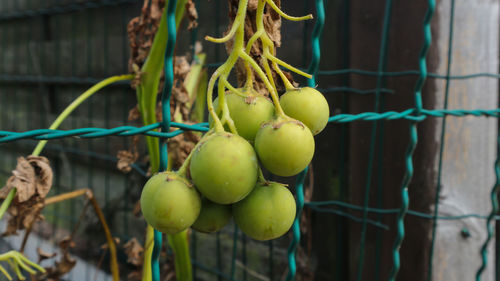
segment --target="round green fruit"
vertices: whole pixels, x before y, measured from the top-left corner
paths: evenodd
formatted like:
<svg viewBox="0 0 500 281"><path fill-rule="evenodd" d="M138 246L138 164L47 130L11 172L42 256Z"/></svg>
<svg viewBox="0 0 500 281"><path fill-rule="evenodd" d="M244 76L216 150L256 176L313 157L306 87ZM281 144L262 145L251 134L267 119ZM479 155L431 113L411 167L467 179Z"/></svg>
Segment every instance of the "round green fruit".
<svg viewBox="0 0 500 281"><path fill-rule="evenodd" d="M142 191L140 202L142 212L145 219L152 227L166 234L175 234L191 226L195 221L200 213L201 205L201 200L195 188L184 178L172 172L163 172L155 175L150 178L145 185Z"/></svg>
<svg viewBox="0 0 500 281"><path fill-rule="evenodd" d="M279 118L270 122L263 124L256 137L255 142L255 147L260 160L264 167L272 173L279 176L293 176L305 169L312 159L315 147L314 138L310 130L301 122L290 118L286 120Z"/></svg>
<svg viewBox="0 0 500 281"><path fill-rule="evenodd" d="M232 215L231 206L229 205L223 205L212 202L205 198L202 198L202 205L200 213L192 228L198 231L206 233L211 233L216 232L223 228L229 221Z"/></svg>
<svg viewBox="0 0 500 281"><path fill-rule="evenodd" d="M244 139L240 136L225 132L221 133L216 133L210 136L199 144L193 153L190 164L190 173L193 181L198 190L206 197L213 202L221 204L231 204L239 201L249 194L255 185L257 180L258 166L256 154L252 146Z"/></svg>
<svg viewBox="0 0 500 281"><path fill-rule="evenodd" d="M274 112L274 107L271 101L253 89L247 90L242 88L240 90L247 96L244 96L228 91L225 96L231 118L234 122L236 128L239 135L249 141L253 142L256 134L262 123L263 123L273 118ZM218 107L218 97L214 101L214 108ZM210 116L209 121L211 127L213 122L213 121ZM221 117L220 112L217 116Z"/></svg>
<svg viewBox="0 0 500 281"><path fill-rule="evenodd" d="M328 123L329 113L329 105L322 93L311 87L305 87L293 90L289 90L280 97L280 103L286 115L287 115L302 122L312 131L313 135L316 135L324 129Z"/></svg>
<svg viewBox="0 0 500 281"><path fill-rule="evenodd" d="M277 238L285 234L291 227L295 218L296 212L296 206L294 198L290 191L284 185L273 182L269 182L262 184L258 184L254 189L251 194L241 201L233 205L233 213L234 219L239 228L247 235L254 239L263 241Z"/></svg>

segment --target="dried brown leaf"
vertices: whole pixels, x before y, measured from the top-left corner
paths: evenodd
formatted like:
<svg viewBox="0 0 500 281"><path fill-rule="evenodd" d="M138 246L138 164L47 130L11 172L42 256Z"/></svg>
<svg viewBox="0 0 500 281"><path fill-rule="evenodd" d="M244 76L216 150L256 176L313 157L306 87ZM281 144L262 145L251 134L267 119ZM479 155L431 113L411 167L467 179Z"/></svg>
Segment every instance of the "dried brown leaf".
<svg viewBox="0 0 500 281"><path fill-rule="evenodd" d="M76 264L76 260L72 258L68 252L65 252L63 256L59 262L55 262L55 266L47 269L47 273L48 279L56 280L60 280L61 277L67 273L71 271Z"/></svg>
<svg viewBox="0 0 500 281"><path fill-rule="evenodd" d="M11 215L8 221L8 225L6 231L1 235L6 236L14 234L17 234L17 230L28 228L33 223L36 221L43 220L43 216L40 214L44 207L43 199L37 196L35 196L22 203L20 203L15 200L13 204L9 207L8 212Z"/></svg>
<svg viewBox="0 0 500 281"><path fill-rule="evenodd" d="M132 264L136 266L141 266L143 262L143 255L144 249L135 237L130 240L124 245L124 250L128 258L127 257L127 262Z"/></svg>
<svg viewBox="0 0 500 281"><path fill-rule="evenodd" d="M125 173L126 173L130 172L132 168L131 165L135 163L138 159L139 155L136 151L134 152L127 150L119 150L117 154L118 161L117 164L117 168L121 171Z"/></svg>
<svg viewBox="0 0 500 281"><path fill-rule="evenodd" d="M17 190L16 197L19 202L23 202L26 201L34 195L36 191L35 182L35 170L27 160L23 157L19 157L17 160L16 170L12 171L12 175L7 181L6 185L0 190L0 194L1 198L5 199L10 190L15 187Z"/></svg>
<svg viewBox="0 0 500 281"><path fill-rule="evenodd" d="M35 187L38 194L41 198L45 198L49 192L53 182L53 173L49 162L47 158L39 156L33 156L31 155L27 157L28 162L34 167L36 177L35 180Z"/></svg>
<svg viewBox="0 0 500 281"><path fill-rule="evenodd" d="M73 241L71 236L66 236L59 242L59 246L62 250L66 251L70 248L76 247L75 246L75 245L74 241Z"/></svg>
<svg viewBox="0 0 500 281"><path fill-rule="evenodd" d="M132 214L136 217L140 217L141 213L141 210L140 201L137 201L134 206L132 212ZM147 172L150 173L150 171Z"/></svg>
<svg viewBox="0 0 500 281"><path fill-rule="evenodd" d="M247 10L250 11L255 11L257 9L258 5L258 0L249 0L248 3Z"/></svg>
<svg viewBox="0 0 500 281"><path fill-rule="evenodd" d="M139 109L137 104L136 106L129 110L128 117L128 121L134 121L139 120L140 116L140 114Z"/></svg>
<svg viewBox="0 0 500 281"><path fill-rule="evenodd" d="M107 242L103 244L100 247L100 249L105 250L109 249L109 245ZM119 245L121 241L119 237L113 237L114 243L117 245Z"/></svg>
<svg viewBox="0 0 500 281"><path fill-rule="evenodd" d="M264 27L268 35L275 45L275 47L280 47L281 45L281 17L268 5L267 5L263 20L264 22ZM279 7L281 7L281 0L273 0L274 3Z"/></svg>
<svg viewBox="0 0 500 281"><path fill-rule="evenodd" d="M198 17L198 15L194 2L191 0L189 0L185 5L187 17L189 21L189 23L187 29L190 30L197 27L198 25L197 21Z"/></svg>
<svg viewBox="0 0 500 281"><path fill-rule="evenodd" d="M155 34L158 29L159 24L162 12L165 2L164 0L155 0L151 1L144 1L140 16L132 19L127 26L127 31L129 39L130 52L131 56L129 60L129 68L132 73L133 70L133 65L135 64L140 68L145 61L149 53Z"/></svg>
<svg viewBox="0 0 500 281"><path fill-rule="evenodd" d="M37 252L39 257L39 262L45 260L45 259L49 259L54 257L58 254L56 253L48 253L44 251L40 248L37 248Z"/></svg>

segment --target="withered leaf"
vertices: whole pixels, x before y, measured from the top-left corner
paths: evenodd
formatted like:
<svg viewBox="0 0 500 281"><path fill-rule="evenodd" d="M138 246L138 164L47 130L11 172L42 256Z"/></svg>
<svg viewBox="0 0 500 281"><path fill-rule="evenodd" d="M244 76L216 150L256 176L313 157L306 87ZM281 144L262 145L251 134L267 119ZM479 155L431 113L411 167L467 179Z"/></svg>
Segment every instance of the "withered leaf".
<svg viewBox="0 0 500 281"><path fill-rule="evenodd" d="M139 120L140 116L140 111L139 113L138 105L135 106L129 110L128 117L128 121L134 121Z"/></svg>
<svg viewBox="0 0 500 281"><path fill-rule="evenodd" d="M51 168L48 159L44 157L31 155L26 158L33 167L34 167L36 176L35 181L35 187L38 194L41 198L45 198L49 192L53 182L53 173Z"/></svg>
<svg viewBox="0 0 500 281"><path fill-rule="evenodd" d="M257 9L258 5L258 0L249 0L248 3L248 5L247 10L250 11L255 11Z"/></svg>
<svg viewBox="0 0 500 281"><path fill-rule="evenodd" d="M69 236L65 236L59 243L59 247L64 250L68 250L69 248L73 248L75 245L74 241L71 240L73 239Z"/></svg>
<svg viewBox="0 0 500 281"><path fill-rule="evenodd" d="M137 201L134 205L132 212L132 213L135 217L139 217L141 214L141 210L140 201ZM151 172L149 171L148 171L149 173Z"/></svg>
<svg viewBox="0 0 500 281"><path fill-rule="evenodd" d="M118 237L113 237L113 238L115 245L121 244L120 243L120 238ZM104 250L107 250L109 248L109 244L107 243L104 244L99 247Z"/></svg>
<svg viewBox="0 0 500 281"><path fill-rule="evenodd" d="M11 189L15 187L17 190L16 197L19 202L23 202L26 201L34 195L36 191L35 182L35 170L27 160L23 157L19 157L17 160L16 170L12 171L12 175L7 181L6 185L0 191L2 198L5 198Z"/></svg>
<svg viewBox="0 0 500 281"><path fill-rule="evenodd" d="M132 168L131 165L136 162L139 156L137 152L133 152L128 150L119 150L117 154L118 161L117 164L117 168L121 171L125 173L126 173L130 172Z"/></svg>
<svg viewBox="0 0 500 281"><path fill-rule="evenodd" d="M59 278L70 271L76 264L76 260L72 258L68 252L65 252L62 258L59 262L55 262L55 266L53 272L52 270L51 278L58 278L54 280L59 280Z"/></svg>
<svg viewBox="0 0 500 281"><path fill-rule="evenodd" d="M22 203L28 200L37 193L41 198L45 198L51 188L53 180L53 173L47 158L38 156L29 156L25 159L24 157L19 157L17 162L16 169L12 172L12 176L8 179L6 184L0 191L0 198L6 199L5 198L11 189L15 187L17 189L16 198L18 203Z"/></svg>
<svg viewBox="0 0 500 281"><path fill-rule="evenodd" d="M8 212L11 215L8 221L8 225L6 231L1 235L6 236L14 234L17 234L17 230L28 228L33 223L38 220L42 220L43 216L40 214L44 206L43 199L37 196L35 196L22 203L16 201L9 207Z"/></svg>
<svg viewBox="0 0 500 281"><path fill-rule="evenodd" d="M179 80L182 80L186 77L190 70L190 64L189 64L186 56L176 56L175 58L175 62L174 71L175 75L181 79L177 79Z"/></svg>
<svg viewBox="0 0 500 281"><path fill-rule="evenodd" d="M37 252L39 257L39 261L46 260L44 259L49 259L54 257L58 254L56 253L48 253L44 251L40 248L37 248Z"/></svg>
<svg viewBox="0 0 500 281"><path fill-rule="evenodd" d="M185 6L186 13L189 21L189 23L187 29L190 30L197 27L198 25L197 21L198 17L198 14L193 1L192 0L188 0Z"/></svg>
<svg viewBox="0 0 500 281"><path fill-rule="evenodd" d="M141 266L143 262L143 255L144 249L135 237L131 239L124 245L124 249L127 256L128 256L127 261L128 262L136 266Z"/></svg>

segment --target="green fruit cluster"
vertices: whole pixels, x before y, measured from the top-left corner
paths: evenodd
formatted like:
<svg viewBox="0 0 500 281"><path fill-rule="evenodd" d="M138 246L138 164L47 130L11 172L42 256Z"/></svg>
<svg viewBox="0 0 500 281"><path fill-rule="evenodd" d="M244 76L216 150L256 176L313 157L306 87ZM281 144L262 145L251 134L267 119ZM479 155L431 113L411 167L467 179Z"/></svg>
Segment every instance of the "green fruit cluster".
<svg viewBox="0 0 500 281"><path fill-rule="evenodd" d="M225 102L238 134L212 130L204 136L191 153L186 173L163 172L155 175L146 183L141 196L141 208L146 221L161 232L175 234L189 227L201 232L210 233L219 231L227 224L233 215L235 222L244 233L257 240L268 240L277 238L285 234L290 228L295 218L296 210L294 196L284 184L263 180L259 164L272 173L279 176L293 176L305 169L312 159L315 147L314 136L323 130L328 121L329 111L328 105L322 94L315 89L306 87L287 91L281 97L279 102L285 115L277 115L271 101L256 91L241 89L237 92L228 92L225 96ZM218 109L218 98L214 102L214 107ZM215 123L210 119L211 128Z"/></svg>

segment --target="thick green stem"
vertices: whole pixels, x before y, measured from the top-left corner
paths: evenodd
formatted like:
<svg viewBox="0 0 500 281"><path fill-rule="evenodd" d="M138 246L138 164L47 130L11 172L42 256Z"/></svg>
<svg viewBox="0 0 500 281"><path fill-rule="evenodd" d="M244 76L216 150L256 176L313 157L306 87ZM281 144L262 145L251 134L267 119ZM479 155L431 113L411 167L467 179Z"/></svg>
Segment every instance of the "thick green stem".
<svg viewBox="0 0 500 281"><path fill-rule="evenodd" d="M210 79L207 90L207 104L208 110L214 122L214 128L216 132L224 131L223 125L216 113L214 109L212 100L215 83L218 78L226 80L230 72L236 63L241 52L244 52L244 23L248 1L249 0L240 0L238 7L237 14L234 20L231 30L234 30L234 38L233 48L226 62L219 67L214 73ZM227 108L224 91L225 91L224 80L219 81L219 108L223 110L223 116L225 116L229 125L234 124L231 118L226 114ZM208 39L211 41L218 42L213 40ZM227 35L224 40L226 40Z"/></svg>
<svg viewBox="0 0 500 281"><path fill-rule="evenodd" d="M189 246L187 237L188 233L188 230L185 230L177 234L172 235L168 235L168 243L172 248L175 254L175 260L176 274L177 280L182 281L192 280L192 269L189 252Z"/></svg>

